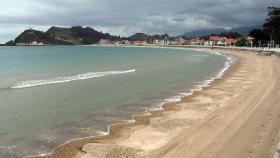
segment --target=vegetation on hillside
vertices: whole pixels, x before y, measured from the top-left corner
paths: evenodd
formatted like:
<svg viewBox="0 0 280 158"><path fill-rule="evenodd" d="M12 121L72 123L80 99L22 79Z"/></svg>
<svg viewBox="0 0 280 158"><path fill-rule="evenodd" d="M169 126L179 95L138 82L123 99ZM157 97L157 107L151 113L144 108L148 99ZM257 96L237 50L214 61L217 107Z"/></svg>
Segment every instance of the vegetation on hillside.
<svg viewBox="0 0 280 158"><path fill-rule="evenodd" d="M46 33L52 40L51 44L58 44L63 41L75 44L75 43L79 44L80 42L80 40L79 39L75 39L71 34L71 28L65 28L52 26L49 30L48 29Z"/></svg>
<svg viewBox="0 0 280 158"><path fill-rule="evenodd" d="M137 33L133 35L129 37L128 36L128 40L135 41L146 41L148 39L149 35L144 33Z"/></svg>
<svg viewBox="0 0 280 158"><path fill-rule="evenodd" d="M237 32L222 32L224 33L215 34L211 34L207 36L204 36L201 38L205 39L209 39L211 35L212 36L219 36L223 37L232 38L234 39L242 37L242 35Z"/></svg>
<svg viewBox="0 0 280 158"><path fill-rule="evenodd" d="M122 38L118 36L111 36L110 34L106 33L99 32L89 27L86 27L84 28L80 26L76 26L71 28L71 35L76 39L80 39L82 44L92 44L97 43L102 39L108 39L113 41L117 40L121 40Z"/></svg>
<svg viewBox="0 0 280 158"><path fill-rule="evenodd" d="M29 43L34 41L41 42L48 44L50 44L50 37L45 34L44 32L30 29L26 30L17 37L14 41L14 43Z"/></svg>
<svg viewBox="0 0 280 158"><path fill-rule="evenodd" d="M129 37L128 36L128 40L133 41L146 41L148 43L153 43L157 40L164 40L165 38L169 38L171 37L167 34L160 34L162 35L157 34L153 35L149 35L144 33L137 33L133 35Z"/></svg>

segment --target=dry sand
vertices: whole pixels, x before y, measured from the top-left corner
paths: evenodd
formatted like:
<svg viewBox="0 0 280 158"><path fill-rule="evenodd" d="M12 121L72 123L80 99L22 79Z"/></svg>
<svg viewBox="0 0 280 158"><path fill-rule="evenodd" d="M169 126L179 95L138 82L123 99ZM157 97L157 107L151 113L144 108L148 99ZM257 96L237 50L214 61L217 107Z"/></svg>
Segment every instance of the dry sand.
<svg viewBox="0 0 280 158"><path fill-rule="evenodd" d="M226 73L222 79L218 79L210 86L195 94L190 97L183 98L181 102L165 104L165 111L157 111L153 112L153 116L141 116L135 117L137 123L128 125L117 125L111 127L112 135L77 143L73 143L67 147L60 148L56 153L47 157L54 158L66 157L85 158L101 158L142 157L157 158L159 157L170 158L263 158L272 157L279 139L280 119L280 61L278 57L270 56L258 56L254 53L230 51L219 51L225 54L240 58L238 63Z"/></svg>

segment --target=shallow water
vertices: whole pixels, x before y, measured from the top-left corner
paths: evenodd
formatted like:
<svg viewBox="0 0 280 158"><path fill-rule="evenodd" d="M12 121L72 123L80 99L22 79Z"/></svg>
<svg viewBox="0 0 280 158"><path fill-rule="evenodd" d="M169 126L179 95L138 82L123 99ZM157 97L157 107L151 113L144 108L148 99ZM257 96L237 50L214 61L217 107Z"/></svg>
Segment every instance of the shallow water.
<svg viewBox="0 0 280 158"><path fill-rule="evenodd" d="M85 46L54 46L50 47L0 47L0 157L16 157L50 152L53 148L67 140L75 138L105 133L109 124L129 120L131 115L137 113L142 113L146 110L160 106L162 102L174 99L183 92L188 94L198 85L210 79L223 69L227 60L225 56L196 51L177 49L149 48L117 47Z"/></svg>

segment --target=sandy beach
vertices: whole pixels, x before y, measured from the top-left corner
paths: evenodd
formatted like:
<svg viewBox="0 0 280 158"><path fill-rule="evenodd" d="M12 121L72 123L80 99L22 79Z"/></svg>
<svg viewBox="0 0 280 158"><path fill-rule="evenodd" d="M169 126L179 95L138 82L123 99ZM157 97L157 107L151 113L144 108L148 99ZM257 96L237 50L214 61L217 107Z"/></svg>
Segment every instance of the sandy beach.
<svg viewBox="0 0 280 158"><path fill-rule="evenodd" d="M255 53L247 52L240 52L232 50L217 50L226 55L237 57L239 60L226 72L222 78L214 81L210 86L205 88L200 92L196 92L191 96L183 98L181 102L169 103L164 105L164 110L153 111L152 115L144 116L142 115L134 116L135 123L127 124L115 124L110 127L110 135L99 137L95 137L71 141L59 147L50 155L41 157L56 158L66 158L70 157L79 158L109 158L132 157L143 157L156 158L160 157L173 158L194 158L198 157L217 158L245 158L249 157L260 158L272 157L274 153L280 137L279 131L280 127L280 75L280 61L279 57L271 56L259 56Z"/></svg>

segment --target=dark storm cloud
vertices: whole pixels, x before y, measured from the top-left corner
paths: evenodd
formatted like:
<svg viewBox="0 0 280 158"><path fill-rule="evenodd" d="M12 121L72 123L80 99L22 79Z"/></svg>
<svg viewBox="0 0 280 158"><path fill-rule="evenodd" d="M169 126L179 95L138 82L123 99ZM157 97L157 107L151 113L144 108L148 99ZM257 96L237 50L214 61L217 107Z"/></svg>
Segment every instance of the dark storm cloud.
<svg viewBox="0 0 280 158"><path fill-rule="evenodd" d="M23 30L29 27L45 30L51 25L68 26L79 25L90 26L103 31L118 35L128 35L135 32L160 33L166 32L172 34L176 34L197 29L210 28L226 28L228 29L233 27L258 25L262 23L266 15L266 8L269 6L280 6L279 0L50 0L46 1L30 0L0 0L0 41L11 39Z"/></svg>

